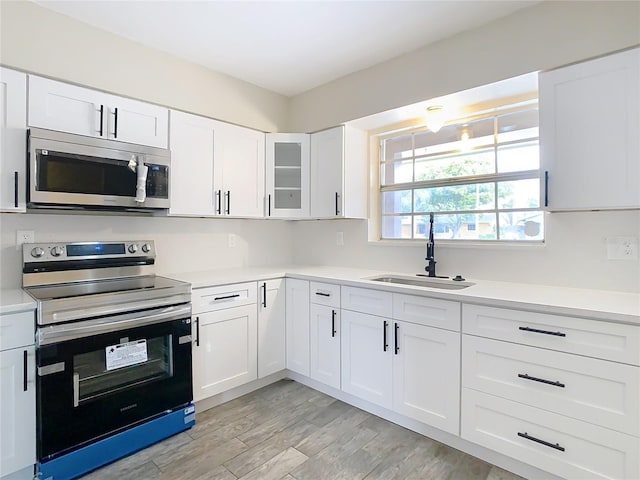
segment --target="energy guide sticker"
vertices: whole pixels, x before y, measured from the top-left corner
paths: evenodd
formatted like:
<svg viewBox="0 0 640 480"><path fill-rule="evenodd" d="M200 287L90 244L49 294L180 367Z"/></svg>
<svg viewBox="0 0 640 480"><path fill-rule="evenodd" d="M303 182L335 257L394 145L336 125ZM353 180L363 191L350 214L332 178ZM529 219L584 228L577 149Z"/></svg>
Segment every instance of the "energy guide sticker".
<svg viewBox="0 0 640 480"><path fill-rule="evenodd" d="M146 339L138 340L105 347L106 356L106 370L112 370L145 362L148 360Z"/></svg>

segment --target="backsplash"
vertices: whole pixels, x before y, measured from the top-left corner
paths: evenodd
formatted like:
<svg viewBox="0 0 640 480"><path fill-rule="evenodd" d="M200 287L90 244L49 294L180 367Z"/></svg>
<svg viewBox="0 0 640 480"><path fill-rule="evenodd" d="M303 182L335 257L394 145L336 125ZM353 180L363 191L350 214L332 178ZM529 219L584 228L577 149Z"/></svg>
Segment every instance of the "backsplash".
<svg viewBox="0 0 640 480"><path fill-rule="evenodd" d="M279 221L196 218L154 217L97 215L34 214L0 214L0 220L2 225L0 259L2 266L0 282L2 288L21 287L21 249L16 249L16 230L31 230L35 232L35 242L143 239L154 239L157 251L156 270L159 275L174 273L250 266L287 265L292 262L292 245L291 222ZM236 236L230 242L229 234ZM234 241L235 247L230 246Z"/></svg>

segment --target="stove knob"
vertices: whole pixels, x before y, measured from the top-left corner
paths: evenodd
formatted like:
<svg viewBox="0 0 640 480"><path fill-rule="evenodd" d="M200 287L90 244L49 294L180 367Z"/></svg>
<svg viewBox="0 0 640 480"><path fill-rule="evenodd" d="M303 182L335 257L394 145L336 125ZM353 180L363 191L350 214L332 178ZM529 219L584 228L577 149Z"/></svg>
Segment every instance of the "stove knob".
<svg viewBox="0 0 640 480"><path fill-rule="evenodd" d="M57 246L56 246L51 249L51 254L55 257L57 257L61 255L64 251L63 247Z"/></svg>
<svg viewBox="0 0 640 480"><path fill-rule="evenodd" d="M130 246L129 244L128 251L131 253L136 253L138 249L137 245L135 244L131 244Z"/></svg>
<svg viewBox="0 0 640 480"><path fill-rule="evenodd" d="M145 253L149 253L151 250L151 245L147 243L144 243L142 247L142 251Z"/></svg>
<svg viewBox="0 0 640 480"><path fill-rule="evenodd" d="M45 253L43 249L39 247L36 247L31 250L31 256L37 258L42 257L44 254Z"/></svg>

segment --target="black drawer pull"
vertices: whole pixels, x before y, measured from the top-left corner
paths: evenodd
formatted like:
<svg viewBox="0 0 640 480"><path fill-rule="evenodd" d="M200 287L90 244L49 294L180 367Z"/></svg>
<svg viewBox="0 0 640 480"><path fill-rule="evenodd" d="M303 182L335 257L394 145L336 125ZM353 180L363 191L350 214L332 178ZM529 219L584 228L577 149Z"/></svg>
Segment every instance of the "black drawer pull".
<svg viewBox="0 0 640 480"><path fill-rule="evenodd" d="M216 194L216 213L220 215L222 212L222 207L221 190L217 190L215 196Z"/></svg>
<svg viewBox="0 0 640 480"><path fill-rule="evenodd" d="M115 111L114 128L114 138L117 139L118 125L118 109L117 107L113 110Z"/></svg>
<svg viewBox="0 0 640 480"><path fill-rule="evenodd" d="M219 297L215 297L214 300L215 301L234 298L240 297L240 294L233 294L231 295L223 296Z"/></svg>
<svg viewBox="0 0 640 480"><path fill-rule="evenodd" d="M267 308L267 287L266 282L264 282L262 287L263 289L263 308Z"/></svg>
<svg viewBox="0 0 640 480"><path fill-rule="evenodd" d="M18 193L19 187L19 172L15 170L14 175L14 207L18 209L19 203L19 191Z"/></svg>
<svg viewBox="0 0 640 480"><path fill-rule="evenodd" d="M562 383L558 381L552 381L535 377L530 376L527 374L518 374L518 377L524 379L542 383L558 387L565 388L565 384Z"/></svg>
<svg viewBox="0 0 640 480"><path fill-rule="evenodd" d="M387 329L388 323L387 321L383 321L383 351L386 352L388 347L387 338Z"/></svg>
<svg viewBox="0 0 640 480"><path fill-rule="evenodd" d="M331 295L330 293L320 292L318 291L314 293L317 295L326 297L330 297Z"/></svg>
<svg viewBox="0 0 640 480"><path fill-rule="evenodd" d="M197 347L198 346L200 345L200 324L199 317L196 317L195 324L196 322L196 339L195 343Z"/></svg>
<svg viewBox="0 0 640 480"><path fill-rule="evenodd" d="M566 334L561 332L556 332L538 329L536 329L528 327L519 327L519 330L530 332L543 334L562 337L566 337Z"/></svg>
<svg viewBox="0 0 640 480"><path fill-rule="evenodd" d="M518 436L534 442L539 443L548 447L564 452L565 448L559 445L558 443L554 444L537 438L529 435L528 436L527 432L521 433L523 432L518 432L517 434Z"/></svg>
<svg viewBox="0 0 640 480"><path fill-rule="evenodd" d="M398 323L395 323L394 332L394 346L395 354L397 355L399 351L398 338L398 333L399 327Z"/></svg>
<svg viewBox="0 0 640 480"><path fill-rule="evenodd" d="M100 119L99 136L102 137L103 135L103 128L104 110L104 105L101 105L100 108Z"/></svg>

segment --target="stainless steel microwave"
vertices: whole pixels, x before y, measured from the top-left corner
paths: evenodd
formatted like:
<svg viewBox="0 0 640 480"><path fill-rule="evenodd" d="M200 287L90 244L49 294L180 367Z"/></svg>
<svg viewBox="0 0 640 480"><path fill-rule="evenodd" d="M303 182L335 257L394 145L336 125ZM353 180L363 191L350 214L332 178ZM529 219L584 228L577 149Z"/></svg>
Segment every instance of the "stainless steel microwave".
<svg viewBox="0 0 640 480"><path fill-rule="evenodd" d="M169 209L170 150L163 149L36 128L28 130L28 208L80 209L128 211L149 211Z"/></svg>

